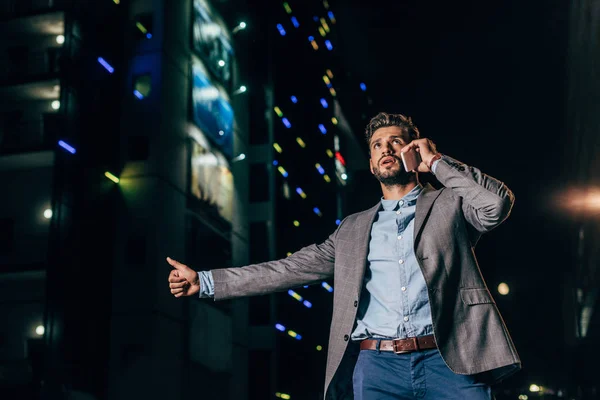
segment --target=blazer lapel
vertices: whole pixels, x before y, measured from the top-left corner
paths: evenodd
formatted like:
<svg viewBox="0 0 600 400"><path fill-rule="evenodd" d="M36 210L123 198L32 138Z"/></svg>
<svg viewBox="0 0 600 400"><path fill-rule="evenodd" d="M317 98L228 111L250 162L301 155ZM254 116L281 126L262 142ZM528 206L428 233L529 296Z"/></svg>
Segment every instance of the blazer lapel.
<svg viewBox="0 0 600 400"><path fill-rule="evenodd" d="M432 184L427 184L424 188L423 193L422 191L417 200L415 215L414 232L414 236L415 248L416 250L416 245L421 233L426 219L432 207L434 202L440 194L442 190L437 190L430 185Z"/></svg>

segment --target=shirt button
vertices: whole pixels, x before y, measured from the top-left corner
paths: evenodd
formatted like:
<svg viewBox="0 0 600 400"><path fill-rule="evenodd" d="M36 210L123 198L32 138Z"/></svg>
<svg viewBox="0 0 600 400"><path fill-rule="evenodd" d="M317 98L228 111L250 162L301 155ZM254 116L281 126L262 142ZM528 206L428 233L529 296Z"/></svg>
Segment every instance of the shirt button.
<svg viewBox="0 0 600 400"><path fill-rule="evenodd" d="M397 209L396 214L400 215L398 214L401 214L401 210L398 210Z"/></svg>
<svg viewBox="0 0 600 400"><path fill-rule="evenodd" d="M399 235L398 238L398 240L401 240L402 239L402 235Z"/></svg>
<svg viewBox="0 0 600 400"><path fill-rule="evenodd" d="M405 316L403 319L405 322L409 320L409 317Z"/></svg>
<svg viewBox="0 0 600 400"><path fill-rule="evenodd" d="M402 291L406 291L406 287L402 287L401 289Z"/></svg>
<svg viewBox="0 0 600 400"><path fill-rule="evenodd" d="M349 336L348 335L344 335L344 341L348 341L349 340Z"/></svg>
<svg viewBox="0 0 600 400"><path fill-rule="evenodd" d="M403 264L404 262L404 260L399 260L399 264Z"/></svg>
<svg viewBox="0 0 600 400"><path fill-rule="evenodd" d="M403 200L400 200L399 203L400 206L403 206L404 202Z"/></svg>
<svg viewBox="0 0 600 400"><path fill-rule="evenodd" d="M355 300L354 303L354 307L357 307L358 303L359 302Z"/></svg>

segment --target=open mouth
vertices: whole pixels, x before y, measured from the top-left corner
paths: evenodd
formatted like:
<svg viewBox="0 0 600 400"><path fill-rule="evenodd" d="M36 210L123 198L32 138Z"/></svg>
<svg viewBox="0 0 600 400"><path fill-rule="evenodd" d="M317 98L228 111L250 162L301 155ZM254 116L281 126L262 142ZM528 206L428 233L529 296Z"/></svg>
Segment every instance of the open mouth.
<svg viewBox="0 0 600 400"><path fill-rule="evenodd" d="M380 163L383 166L387 166L395 163L396 161L396 159L395 158L390 156L391 157L386 157L381 160Z"/></svg>

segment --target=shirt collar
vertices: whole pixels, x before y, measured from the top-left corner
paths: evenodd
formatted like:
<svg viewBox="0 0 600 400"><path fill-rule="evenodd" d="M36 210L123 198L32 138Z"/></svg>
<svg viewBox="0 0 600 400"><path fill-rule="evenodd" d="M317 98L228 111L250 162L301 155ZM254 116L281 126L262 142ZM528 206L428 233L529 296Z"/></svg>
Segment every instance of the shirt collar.
<svg viewBox="0 0 600 400"><path fill-rule="evenodd" d="M411 206L415 204L418 197L423 190L423 186L421 184L417 184L414 188L401 199L399 200L387 200L382 197L381 202L382 206L385 211L392 211L399 207L400 200L404 201L403 202L403 206Z"/></svg>

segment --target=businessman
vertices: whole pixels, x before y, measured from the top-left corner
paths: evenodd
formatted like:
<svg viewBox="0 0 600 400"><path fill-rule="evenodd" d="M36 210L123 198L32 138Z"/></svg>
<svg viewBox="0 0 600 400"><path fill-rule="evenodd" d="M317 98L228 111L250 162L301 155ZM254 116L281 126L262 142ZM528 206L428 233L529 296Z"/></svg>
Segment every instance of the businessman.
<svg viewBox="0 0 600 400"><path fill-rule="evenodd" d="M227 268L198 273L185 265L167 258L173 268L168 279L171 292L175 297L198 295L219 300L269 293L318 282L333 277L335 286L325 382L325 399L492 399L491 386L520 369L520 359L497 307L485 283L474 254L474 248L482 234L495 228L509 216L514 202L513 194L502 182L484 174L479 170L438 152L430 139L422 138L412 120L400 114L380 113L369 122L365 131L370 155L370 171L380 181L383 197L371 209L347 216L324 243L310 245L284 259L238 268ZM405 171L400 154L412 149L419 153L422 160L415 171ZM419 184L419 173L433 173L443 187L439 190Z"/></svg>

